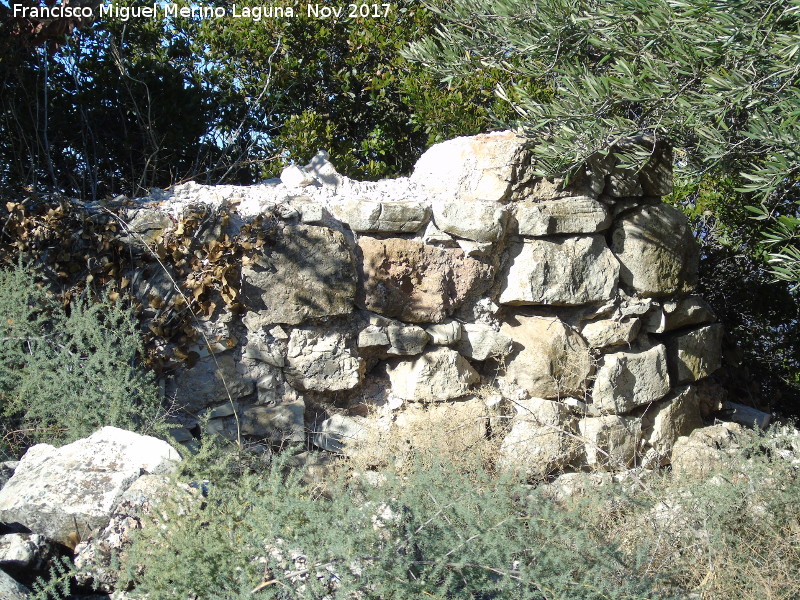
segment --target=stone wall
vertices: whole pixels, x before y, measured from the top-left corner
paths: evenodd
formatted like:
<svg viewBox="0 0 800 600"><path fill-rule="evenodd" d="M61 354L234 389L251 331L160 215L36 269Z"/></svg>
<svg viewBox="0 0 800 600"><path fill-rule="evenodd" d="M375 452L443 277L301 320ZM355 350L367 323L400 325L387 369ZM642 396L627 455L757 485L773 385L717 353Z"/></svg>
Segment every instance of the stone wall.
<svg viewBox="0 0 800 600"><path fill-rule="evenodd" d="M671 151L640 142L653 156L639 174L615 167L612 159L591 160L570 182L537 178L523 140L510 131L450 140L428 149L409 178L360 183L339 175L322 151L305 167L289 166L278 180L250 187L182 185L140 200L128 212L128 239L149 264L131 273L131 288L144 307L163 322L165 306L176 311L192 300L192 290L212 291L217 301L205 303L188 344L168 343L161 349L181 362L165 378L165 394L182 409L185 428L175 435L186 441L205 415L209 431L262 443L307 442L325 450L351 452L378 439L368 432L400 430L413 446L421 424L470 422L453 435L453 445L493 435L499 451L498 463L536 477L573 468L623 469L636 464L664 464L676 439L703 424L695 383L719 368L722 330L706 303L695 294L699 251L683 214L659 199L672 189ZM203 239L199 265L236 244L245 249L239 264L178 282L184 294L181 300L167 266L147 257L177 235ZM204 223L183 229L201 206Z"/></svg>

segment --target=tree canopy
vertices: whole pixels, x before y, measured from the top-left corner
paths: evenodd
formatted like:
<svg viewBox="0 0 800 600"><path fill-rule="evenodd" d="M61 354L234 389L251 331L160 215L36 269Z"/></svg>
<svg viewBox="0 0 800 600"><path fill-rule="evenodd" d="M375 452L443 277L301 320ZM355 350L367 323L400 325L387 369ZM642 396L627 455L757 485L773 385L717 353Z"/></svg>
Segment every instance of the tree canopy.
<svg viewBox="0 0 800 600"><path fill-rule="evenodd" d="M226 8L227 17L209 19L202 16L123 20L114 16L46 23L12 17L10 9L0 5L0 128L9 134L0 138L0 190L9 197L29 191L59 193L92 201L119 194L138 195L188 179L209 183L248 183L278 174L288 161L304 161L321 149L329 150L337 167L346 175L371 179L407 172L429 143L456 135L476 133L492 126L494 113L510 118L510 108L494 94L494 86L504 80L504 71L486 68L468 75L455 91L400 55L399 50L416 37L435 31L437 17L414 0L392 2L386 16L310 18L300 2L284 3L295 8L294 18L265 18L258 22L232 16L230 1L215 0L207 5ZM153 4L138 0L128 6Z"/></svg>

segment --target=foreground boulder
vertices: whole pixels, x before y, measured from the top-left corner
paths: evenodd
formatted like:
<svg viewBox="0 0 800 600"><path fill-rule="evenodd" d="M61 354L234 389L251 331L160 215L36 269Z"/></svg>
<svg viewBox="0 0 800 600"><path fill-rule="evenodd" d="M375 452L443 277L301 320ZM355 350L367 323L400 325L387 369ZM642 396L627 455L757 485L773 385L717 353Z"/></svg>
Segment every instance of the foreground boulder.
<svg viewBox="0 0 800 600"><path fill-rule="evenodd" d="M6 572L23 584L31 584L38 576L46 576L50 566L59 553L55 545L40 534L11 533L0 536L0 569ZM0 598L6 597L0 594Z"/></svg>
<svg viewBox="0 0 800 600"><path fill-rule="evenodd" d="M0 492L0 522L17 523L34 532L73 548L92 529L105 526L118 499L130 485L145 473L165 472L172 469L179 458L178 454L167 442L113 427L105 427L90 436L59 448L46 444L32 446L23 457L14 475Z"/></svg>
<svg viewBox="0 0 800 600"><path fill-rule="evenodd" d="M176 484L168 475L142 475L119 498L110 512L108 523L90 538L82 541L75 549L75 565L79 572L76 578L79 584L93 587L98 591L109 593L115 590L120 574L115 566L125 560L134 539L135 532L149 526L165 524L170 518L170 510L179 515L191 503L202 499L200 491L184 484Z"/></svg>

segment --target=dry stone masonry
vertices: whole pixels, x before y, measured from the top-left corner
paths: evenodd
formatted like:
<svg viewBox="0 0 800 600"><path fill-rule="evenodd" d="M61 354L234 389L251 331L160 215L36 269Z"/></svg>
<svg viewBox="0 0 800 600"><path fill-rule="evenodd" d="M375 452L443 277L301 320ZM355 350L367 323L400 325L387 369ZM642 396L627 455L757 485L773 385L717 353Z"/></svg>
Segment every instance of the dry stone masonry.
<svg viewBox="0 0 800 600"><path fill-rule="evenodd" d="M166 395L182 408L185 428L194 431L205 415L209 431L271 444L306 441L322 449L354 454L398 431L413 444L433 422L496 439L499 465L534 478L587 467L614 470L666 463L675 440L703 424L695 384L721 367L722 328L707 305L696 293L699 251L683 214L659 198L673 189L670 150L634 139L653 154L648 164L638 174L615 166L613 157L592 159L569 182L538 177L524 139L509 131L454 139L434 146L421 157L411 177L361 183L339 175L322 151L306 167L290 166L279 179L250 187L185 185L139 200L130 220L129 244L154 247L194 206L212 207L217 220L204 236L231 236L258 219L269 224L266 244L252 250L245 265L216 285L236 288L236 303L220 299L215 311L196 325L206 336L192 350L197 360L187 362L165 380ZM167 300L174 292L155 264L131 276L141 300Z"/></svg>

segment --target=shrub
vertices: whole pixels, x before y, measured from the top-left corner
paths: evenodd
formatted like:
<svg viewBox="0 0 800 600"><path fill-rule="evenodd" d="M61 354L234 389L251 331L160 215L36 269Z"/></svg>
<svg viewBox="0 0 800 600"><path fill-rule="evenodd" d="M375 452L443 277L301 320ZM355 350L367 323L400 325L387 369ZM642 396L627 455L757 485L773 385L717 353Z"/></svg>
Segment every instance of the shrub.
<svg viewBox="0 0 800 600"><path fill-rule="evenodd" d="M209 454L210 444L196 457L185 462L182 476L207 481L207 497L159 511L158 526L144 527L126 559L127 584L135 586L137 597L238 599L252 596L277 599L415 600L419 598L544 600L714 598L797 598L796 582L800 576L800 470L800 436L792 429L758 434L742 430L729 450L726 468L704 478L649 472L630 473L613 483L591 485L568 501L545 485L535 488L473 468L465 471L447 462L436 462L430 452L398 476L389 467L370 475L334 468L321 489L302 484L302 471L287 469L288 453L261 467L252 459L244 470L242 456Z"/></svg>
<svg viewBox="0 0 800 600"><path fill-rule="evenodd" d="M580 512L564 510L517 482L461 472L444 463L413 471L407 478L396 477L389 471L382 472L378 486L339 470L325 483L324 492L301 484L301 472L286 470L284 458L278 458L264 471L210 482L205 500L174 507L166 520L160 511L158 526L145 527L126 558L128 584L135 585L137 595L159 598L235 599L249 597L256 589L260 598L356 598L365 600L458 599L633 599L653 597L655 577L645 576L639 558L624 555L595 529L584 526Z"/></svg>
<svg viewBox="0 0 800 600"><path fill-rule="evenodd" d="M120 303L103 294L95 303L86 297L77 299L66 309L39 283L31 270L19 265L12 270L0 270L0 398L6 449L19 451L30 441L67 442L89 434L100 426L110 425L151 433L163 423L163 413L152 377L136 366L136 357L141 345L136 318Z"/></svg>

